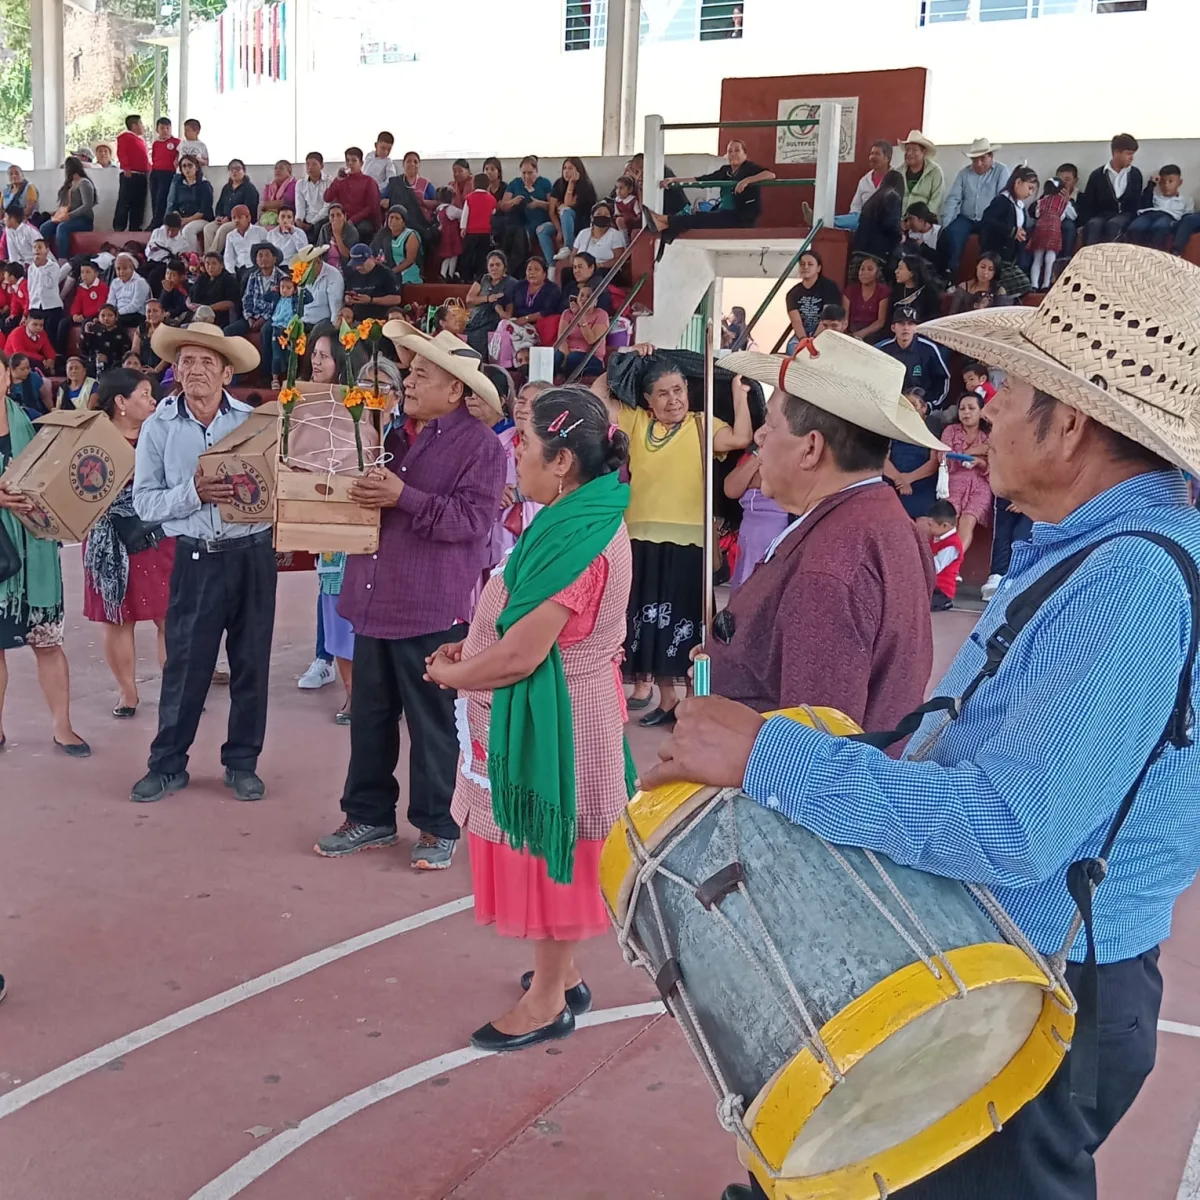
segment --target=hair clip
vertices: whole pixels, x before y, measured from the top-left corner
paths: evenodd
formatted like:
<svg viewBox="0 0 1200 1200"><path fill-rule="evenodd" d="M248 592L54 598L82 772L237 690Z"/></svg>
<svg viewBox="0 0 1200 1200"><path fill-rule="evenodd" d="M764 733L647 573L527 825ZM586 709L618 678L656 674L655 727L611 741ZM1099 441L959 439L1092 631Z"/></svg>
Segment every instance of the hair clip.
<svg viewBox="0 0 1200 1200"><path fill-rule="evenodd" d="M558 433L566 419L570 415L569 410L565 409L549 424L547 431L550 433Z"/></svg>
<svg viewBox="0 0 1200 1200"><path fill-rule="evenodd" d="M584 418L582 417L578 419L571 425L560 430L558 436L561 438L566 438L572 430L583 423Z"/></svg>

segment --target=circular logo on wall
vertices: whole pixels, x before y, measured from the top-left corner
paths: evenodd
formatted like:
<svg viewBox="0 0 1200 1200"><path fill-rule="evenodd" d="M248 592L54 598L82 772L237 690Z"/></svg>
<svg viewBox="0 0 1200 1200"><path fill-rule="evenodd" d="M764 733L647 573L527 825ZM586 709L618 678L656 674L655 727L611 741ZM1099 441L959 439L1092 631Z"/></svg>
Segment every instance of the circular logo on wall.
<svg viewBox="0 0 1200 1200"><path fill-rule="evenodd" d="M93 445L78 449L70 462L69 477L73 491L80 500L89 503L98 503L105 499L112 490L115 475L112 459L106 451Z"/></svg>
<svg viewBox="0 0 1200 1200"><path fill-rule="evenodd" d="M220 474L234 489L233 507L239 512L249 516L257 516L265 513L270 499L266 481L261 473L244 460L239 460L236 467L231 469L223 464Z"/></svg>

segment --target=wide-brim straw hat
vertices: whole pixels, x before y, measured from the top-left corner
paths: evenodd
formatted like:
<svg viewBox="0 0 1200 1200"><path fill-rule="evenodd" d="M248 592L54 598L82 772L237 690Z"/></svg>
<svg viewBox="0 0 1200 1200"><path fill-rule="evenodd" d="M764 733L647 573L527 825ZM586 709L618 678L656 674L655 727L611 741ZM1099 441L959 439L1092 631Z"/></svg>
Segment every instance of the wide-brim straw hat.
<svg viewBox="0 0 1200 1200"><path fill-rule="evenodd" d="M485 402L497 416L504 416L504 410L496 387L481 370L482 359L478 352L452 333L443 330L431 338L417 331L392 339L395 345L409 350L419 357L424 357L463 382L470 391ZM383 329L386 336L388 326Z"/></svg>
<svg viewBox="0 0 1200 1200"><path fill-rule="evenodd" d="M986 138L977 138L972 143L968 149L964 152L966 157L972 159L989 155L1003 148L999 143L994 145Z"/></svg>
<svg viewBox="0 0 1200 1200"><path fill-rule="evenodd" d="M211 349L227 361L235 374L243 374L255 370L260 364L260 351L251 341L237 336L229 337L216 325L194 321L186 327L175 327L162 324L154 331L151 340L152 350L161 359L174 364L179 348L190 345Z"/></svg>
<svg viewBox="0 0 1200 1200"><path fill-rule="evenodd" d="M735 352L722 359L722 367L780 389L852 424L886 438L941 451L949 449L933 435L903 393L905 368L899 361L853 337L827 329L791 357L757 352Z"/></svg>
<svg viewBox="0 0 1200 1200"><path fill-rule="evenodd" d="M294 253L288 260L288 266L294 266L298 264L309 264L323 257L329 249L329 244L319 246L315 245L306 246Z"/></svg>
<svg viewBox="0 0 1200 1200"><path fill-rule="evenodd" d="M937 153L937 146L921 131L913 128L903 140L903 144L916 144L921 146L925 151L928 156L935 157Z"/></svg>
<svg viewBox="0 0 1200 1200"><path fill-rule="evenodd" d="M400 345L399 339L410 336L416 336L429 341L430 336L406 320L393 318L384 323L382 334L395 344Z"/></svg>
<svg viewBox="0 0 1200 1200"><path fill-rule="evenodd" d="M1200 268L1166 253L1126 244L1103 244L1078 250L1036 310L1018 306L975 311L922 324L921 335L1017 377L1193 474L1200 474Z"/></svg>

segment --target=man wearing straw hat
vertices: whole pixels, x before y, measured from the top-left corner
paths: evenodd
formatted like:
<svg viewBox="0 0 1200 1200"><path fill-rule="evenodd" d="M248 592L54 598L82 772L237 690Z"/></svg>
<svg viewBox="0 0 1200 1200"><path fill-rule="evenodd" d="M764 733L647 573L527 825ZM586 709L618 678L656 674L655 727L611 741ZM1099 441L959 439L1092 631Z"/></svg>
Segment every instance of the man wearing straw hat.
<svg viewBox="0 0 1200 1200"><path fill-rule="evenodd" d="M221 751L225 783L239 800L260 800L266 790L256 771L265 733L269 671L276 596L276 568L270 523L225 524L217 506L233 499L233 485L200 472L198 458L243 423L254 409L230 396L227 390L233 376L255 370L260 352L246 339L226 336L216 325L195 322L183 329L160 324L151 337L152 350L162 360L172 363L182 391L163 400L143 427L137 445L133 503L139 517L177 539L165 627L166 657L161 687L158 732L151 747L147 774L132 787L132 801L151 803L189 785L188 758L224 635L230 667L229 735Z"/></svg>
<svg viewBox="0 0 1200 1200"><path fill-rule="evenodd" d="M428 338L403 321L389 321L383 330L401 353L413 355L404 386L404 417L385 439L388 467L373 469L350 490L354 502L382 510L378 553L348 558L338 611L355 629L350 761L341 803L345 819L337 829L317 842L315 852L330 857L397 843L399 721L404 716L410 736L408 821L420 832L410 857L414 869L448 869L460 832L449 811L458 759L455 694L425 679L426 661L439 647L466 637L472 594L486 565L488 537L500 510L506 474L504 450L490 426L472 416L466 401L473 395L499 417L503 409L496 389L482 371L480 356L450 332Z"/></svg>
<svg viewBox="0 0 1200 1200"><path fill-rule="evenodd" d="M924 202L933 213L941 214L946 187L944 175L940 166L936 161L937 146L923 132L913 129L904 141L905 191L903 206L904 215L917 202Z"/></svg>
<svg viewBox="0 0 1200 1200"><path fill-rule="evenodd" d="M1196 688L1196 560L1200 558L1200 516L1191 505L1183 472L1200 473L1200 270L1169 255L1110 243L1077 253L1039 309L1001 308L945 318L923 326L930 338L1007 372L1007 383L989 405L992 484L1035 521L1031 538L1014 546L1009 574L925 709L901 762L871 745L832 737L714 698L684 701L675 732L644 785L678 778L734 787L832 842L878 850L902 864L989 887L1034 948L1046 957L1065 952L1067 980L1081 1001L1071 1052L1047 1088L995 1135L902 1193L913 1200L1095 1200L1094 1154L1132 1103L1154 1064L1162 982L1157 962L1178 895L1193 881L1200 858L1195 798L1200 788L1200 752L1191 739L1191 692ZM734 1184L728 1200L761 1194Z"/></svg>
<svg viewBox="0 0 1200 1200"><path fill-rule="evenodd" d="M979 233L984 211L1003 189L1010 175L1009 168L995 160L995 151L1003 148L984 138L977 138L965 153L970 162L960 170L948 190L940 216L946 242L947 265L950 281L954 283L967 241L972 233Z"/></svg>
<svg viewBox="0 0 1200 1200"><path fill-rule="evenodd" d="M756 352L736 352L721 362L723 367L773 388L764 425L756 434L763 492L786 511L801 514L781 533L714 623L714 637L707 643L713 692L764 711L802 704L836 706L867 728L888 728L922 701L933 663L932 631L928 613L934 578L931 558L882 470L893 440L944 450L903 395L904 366L855 338L828 330L792 359Z"/></svg>

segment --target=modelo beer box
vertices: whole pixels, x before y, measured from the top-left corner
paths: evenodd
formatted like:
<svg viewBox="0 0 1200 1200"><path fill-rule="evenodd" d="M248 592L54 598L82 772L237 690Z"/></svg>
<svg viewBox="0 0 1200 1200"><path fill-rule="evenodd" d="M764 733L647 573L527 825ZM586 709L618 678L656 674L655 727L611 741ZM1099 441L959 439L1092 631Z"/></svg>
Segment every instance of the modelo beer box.
<svg viewBox="0 0 1200 1200"><path fill-rule="evenodd" d="M134 448L100 410L61 410L36 419L37 432L31 442L11 461L1 480L9 490L21 493L34 505L32 513L16 514L32 535L47 540L82 541L89 528L110 507L134 473Z"/></svg>
<svg viewBox="0 0 1200 1200"><path fill-rule="evenodd" d="M271 401L258 406L238 428L200 456L199 463L203 475L218 477L234 487L234 500L218 505L221 521L229 523L271 523L274 515L279 408L277 402Z"/></svg>

